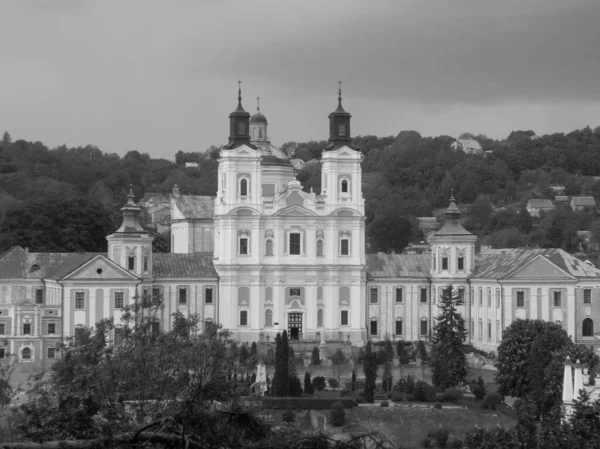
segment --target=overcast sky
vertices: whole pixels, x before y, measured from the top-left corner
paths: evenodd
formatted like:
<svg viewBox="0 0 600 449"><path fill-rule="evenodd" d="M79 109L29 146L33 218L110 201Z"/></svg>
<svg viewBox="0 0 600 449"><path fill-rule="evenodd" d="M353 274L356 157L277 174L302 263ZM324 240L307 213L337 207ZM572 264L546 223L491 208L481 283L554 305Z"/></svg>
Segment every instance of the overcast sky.
<svg viewBox="0 0 600 449"><path fill-rule="evenodd" d="M352 134L396 135L401 130L414 129L427 136L445 134L456 136L465 131L503 138L513 129L531 129L540 134L600 125L600 0L297 0L191 0L187 1L129 0L7 0L0 2L0 132L7 129L15 139L38 140L52 147L64 143L70 146L92 144L109 153L136 150L172 160L176 151L203 151L209 146L227 143L229 113L236 108L237 80L242 79L243 105L252 114L256 108L256 97L261 96L261 110L268 120L272 143L327 139L327 115L337 107L337 79L343 80L344 108L352 114Z"/></svg>

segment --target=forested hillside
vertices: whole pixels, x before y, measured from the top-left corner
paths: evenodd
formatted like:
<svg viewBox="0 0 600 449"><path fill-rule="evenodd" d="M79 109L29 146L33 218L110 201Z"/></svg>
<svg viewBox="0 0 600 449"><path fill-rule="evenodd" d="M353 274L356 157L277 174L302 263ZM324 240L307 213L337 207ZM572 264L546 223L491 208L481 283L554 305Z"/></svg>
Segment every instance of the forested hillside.
<svg viewBox="0 0 600 449"><path fill-rule="evenodd" d="M600 126L594 130L587 127L570 133L537 136L531 131L514 131L504 140L495 141L482 135L462 135L478 141L486 153L479 155L470 155L451 147L455 139L449 136L423 137L415 131L402 131L396 137L357 136L352 143L363 152L363 191L366 202L367 230L370 251L399 251L418 235L415 217L437 215L446 207L452 191L465 213L465 226L481 235L484 242L500 247L525 246L561 247L572 252L593 252L600 236L600 222L595 211L574 212L567 207L560 206L540 219L534 219L523 209L529 198L555 198L551 186L564 186L564 195L586 195L600 198L600 169ZM40 142L14 141L7 132L0 143L0 251L15 245L27 246L36 251L105 251L105 238L119 223L119 209L124 203L130 184L138 200L147 192L168 193L178 183L183 194L214 195L217 187L218 148L213 146L201 153L176 152L174 161L150 158L147 154L131 151L124 156L104 153L95 146L49 149ZM287 142L281 146L292 157L310 161L297 175L307 191L320 192L320 153L325 141ZM580 230L592 230L589 242L576 235ZM185 162L196 162L199 166L187 168Z"/></svg>

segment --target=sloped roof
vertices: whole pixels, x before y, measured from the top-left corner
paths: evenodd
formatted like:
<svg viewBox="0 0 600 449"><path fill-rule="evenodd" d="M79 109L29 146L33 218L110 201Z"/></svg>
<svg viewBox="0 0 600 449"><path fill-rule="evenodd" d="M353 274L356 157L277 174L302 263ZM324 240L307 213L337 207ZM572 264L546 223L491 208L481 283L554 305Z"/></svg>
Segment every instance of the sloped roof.
<svg viewBox="0 0 600 449"><path fill-rule="evenodd" d="M32 279L47 278L54 278L59 279L72 271L84 263L95 257L99 253L31 253L20 247L12 247L0 260L0 278L28 278Z"/></svg>
<svg viewBox="0 0 600 449"><path fill-rule="evenodd" d="M436 229L439 227L439 223L436 217L418 217L416 218L418 226L421 230L427 230Z"/></svg>
<svg viewBox="0 0 600 449"><path fill-rule="evenodd" d="M585 196L581 197L573 197L572 200L572 204L575 206L586 207L584 206L591 207L595 207L596 203L594 197L590 196Z"/></svg>
<svg viewBox="0 0 600 449"><path fill-rule="evenodd" d="M137 202L141 205L147 207L151 206L150 202L155 205L162 203L169 203L170 193L152 193L148 192Z"/></svg>
<svg viewBox="0 0 600 449"><path fill-rule="evenodd" d="M187 220L188 219L212 219L214 216L214 201L215 197L211 196L182 195L175 199L175 204Z"/></svg>
<svg viewBox="0 0 600 449"><path fill-rule="evenodd" d="M217 278L218 276L213 263L213 253L200 253L184 254L162 253L153 253L153 272L155 277L212 277Z"/></svg>
<svg viewBox="0 0 600 449"><path fill-rule="evenodd" d="M546 208L550 209L554 208L554 206L551 201L550 199L530 199L529 201L528 199L527 207L534 208Z"/></svg>
<svg viewBox="0 0 600 449"><path fill-rule="evenodd" d="M367 274L368 279L405 277L414 277L421 278L428 277L430 268L430 256L421 254L366 254Z"/></svg>
<svg viewBox="0 0 600 449"><path fill-rule="evenodd" d="M517 271L529 263L536 255L541 255L573 276L580 278L595 278L600 277L600 270L572 256L563 250L554 248L547 249L537 248L516 248L512 249L487 249L475 256L475 267L472 278L484 278L499 279L513 272Z"/></svg>

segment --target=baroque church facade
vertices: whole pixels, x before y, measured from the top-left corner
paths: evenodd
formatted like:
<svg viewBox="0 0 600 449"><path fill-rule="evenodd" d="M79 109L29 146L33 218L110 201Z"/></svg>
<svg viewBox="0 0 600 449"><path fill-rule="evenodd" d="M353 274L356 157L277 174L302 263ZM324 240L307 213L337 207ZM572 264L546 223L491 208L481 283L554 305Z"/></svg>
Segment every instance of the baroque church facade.
<svg viewBox="0 0 600 449"><path fill-rule="evenodd" d="M229 142L221 150L218 172L218 189L215 197L185 195L175 185L170 199L172 254L152 253L152 236L141 226L140 209L131 194L122 210L123 223L108 239L108 253L35 253L16 246L0 256L0 360L12 353L18 361L43 366L57 358L57 344L104 319L113 318L116 324L112 342L119 343L121 310L145 295L160 297L164 306L151 326L154 331L171 330L173 312L199 316L201 324L218 322L240 341L268 340L285 329L292 340L341 341L361 345L370 340L396 339L413 340L430 339L442 290L451 284L464 302L459 308L465 319L470 343L483 350L495 350L502 338L502 331L518 318L537 318L561 324L575 342L600 349L600 270L560 249L534 249L530 248L477 250L476 237L462 227L455 199L451 197L443 225L432 237L430 254L366 254L364 200L362 194L361 152L351 144L351 115L343 109L340 91L337 109L329 115L329 140L322 152L321 193L304 192L287 155L269 142L267 119L259 110L252 116L243 109L239 91L237 109L230 114Z"/></svg>

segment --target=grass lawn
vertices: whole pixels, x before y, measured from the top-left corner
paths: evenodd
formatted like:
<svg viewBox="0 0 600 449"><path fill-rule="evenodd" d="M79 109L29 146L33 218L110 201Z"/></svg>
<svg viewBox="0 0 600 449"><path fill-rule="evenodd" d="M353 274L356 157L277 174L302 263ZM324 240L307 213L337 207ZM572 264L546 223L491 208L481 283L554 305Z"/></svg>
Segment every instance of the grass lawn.
<svg viewBox="0 0 600 449"><path fill-rule="evenodd" d="M395 444L404 447L422 447L422 442L430 431L443 427L447 428L450 432L449 442L456 439L464 439L465 435L473 429L475 425L491 429L495 428L500 425L510 428L516 424L516 415L513 410L503 404L495 411L481 409L479 402L472 399L463 399L457 405L467 406L467 409L439 409L415 407L409 408L397 408L391 403L389 408L363 406L346 410L346 424L358 424L367 429L379 433ZM331 428L338 432L341 428Z"/></svg>

